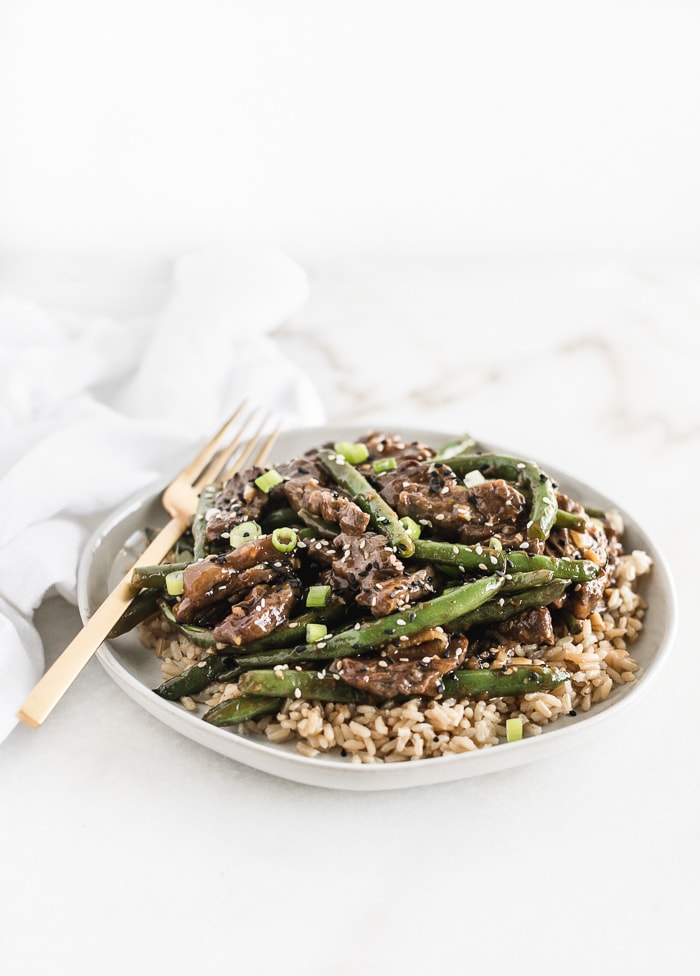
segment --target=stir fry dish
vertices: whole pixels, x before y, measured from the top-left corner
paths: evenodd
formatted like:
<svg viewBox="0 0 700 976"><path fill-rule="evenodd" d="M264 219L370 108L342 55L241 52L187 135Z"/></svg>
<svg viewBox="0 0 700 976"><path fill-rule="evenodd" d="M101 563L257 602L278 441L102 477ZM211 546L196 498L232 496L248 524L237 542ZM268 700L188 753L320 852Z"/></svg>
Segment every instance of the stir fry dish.
<svg viewBox="0 0 700 976"><path fill-rule="evenodd" d="M633 680L638 666L627 650L641 631L645 605L636 583L652 566L645 552L624 550L624 528L619 513L593 510L567 495L535 461L483 452L472 437L436 447L374 430L352 441L312 446L301 456L264 468L251 468L203 491L192 526L165 564L135 570L131 580L139 593L119 626L119 633L138 625L141 641L159 655L164 680L154 693L201 715L205 722L265 736L272 742L293 742L306 757L331 754L366 763L423 759L495 745L539 733L546 724L604 702L615 686Z"/></svg>

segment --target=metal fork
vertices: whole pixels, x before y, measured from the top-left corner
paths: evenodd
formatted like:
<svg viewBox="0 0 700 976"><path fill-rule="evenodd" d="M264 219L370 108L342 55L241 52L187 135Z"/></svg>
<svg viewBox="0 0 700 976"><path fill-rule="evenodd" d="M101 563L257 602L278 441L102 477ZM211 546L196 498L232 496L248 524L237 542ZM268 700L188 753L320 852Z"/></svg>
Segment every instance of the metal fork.
<svg viewBox="0 0 700 976"><path fill-rule="evenodd" d="M279 433L279 426L267 435L262 434L268 423L266 418L259 422L255 433L246 440L245 433L251 424L252 416L240 421L246 406L243 402L201 451L169 484L162 495L162 506L171 517L126 574L92 615L86 624L35 686L16 714L27 727L36 728L40 726L105 639L137 594L131 584L131 574L136 567L159 564L174 546L191 523L201 490L208 485L227 478L248 465L263 465L265 460Z"/></svg>

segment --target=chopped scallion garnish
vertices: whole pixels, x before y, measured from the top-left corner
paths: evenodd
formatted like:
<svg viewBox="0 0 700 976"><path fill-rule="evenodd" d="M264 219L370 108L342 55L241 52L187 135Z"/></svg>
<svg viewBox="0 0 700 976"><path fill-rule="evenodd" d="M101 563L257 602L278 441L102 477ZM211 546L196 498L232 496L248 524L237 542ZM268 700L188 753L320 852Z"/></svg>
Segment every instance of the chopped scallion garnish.
<svg viewBox="0 0 700 976"><path fill-rule="evenodd" d="M274 487L278 484L282 483L284 479L274 468L270 468L255 479L254 484L262 491L267 494Z"/></svg>
<svg viewBox="0 0 700 976"><path fill-rule="evenodd" d="M292 528L278 528L274 529L271 535L271 540L274 547L278 552L290 552L296 547L298 539L296 531Z"/></svg>
<svg viewBox="0 0 700 976"><path fill-rule="evenodd" d="M356 465L365 461L369 456L369 452L366 444L359 442L355 443L347 442L338 442L333 445L336 453L342 455L349 464Z"/></svg>
<svg viewBox="0 0 700 976"><path fill-rule="evenodd" d="M482 483L486 480L483 474L477 469L476 469L469 472L465 475L463 480L466 487L473 487L478 484Z"/></svg>
<svg viewBox="0 0 700 976"><path fill-rule="evenodd" d="M522 720L519 718L511 718L506 720L506 737L508 742L518 741L518 740L522 739Z"/></svg>
<svg viewBox="0 0 700 976"><path fill-rule="evenodd" d="M394 470L397 468L397 463L395 457L386 457L374 461L373 464L374 471L378 474Z"/></svg>
<svg viewBox="0 0 700 976"><path fill-rule="evenodd" d="M165 582L167 593L172 596L180 596L184 591L184 581L183 570L170 572L165 578Z"/></svg>
<svg viewBox="0 0 700 976"><path fill-rule="evenodd" d="M326 606L331 596L331 587L328 585L313 585L309 587L306 599L306 606L312 608Z"/></svg>
<svg viewBox="0 0 700 976"><path fill-rule="evenodd" d="M309 623L306 627L306 643L313 643L317 642L327 635L327 629L326 625L317 623Z"/></svg>
<svg viewBox="0 0 700 976"><path fill-rule="evenodd" d="M229 535L229 545L233 550L250 539L259 537L262 533L262 528L256 521L245 521L231 528Z"/></svg>

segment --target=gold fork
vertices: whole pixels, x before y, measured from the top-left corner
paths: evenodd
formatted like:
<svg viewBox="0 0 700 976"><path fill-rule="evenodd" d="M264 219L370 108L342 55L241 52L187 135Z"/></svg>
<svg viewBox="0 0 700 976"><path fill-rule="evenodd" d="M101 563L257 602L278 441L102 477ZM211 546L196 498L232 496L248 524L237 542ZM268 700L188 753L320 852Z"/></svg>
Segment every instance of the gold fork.
<svg viewBox="0 0 700 976"><path fill-rule="evenodd" d="M162 496L163 507L171 517L169 522L162 528L123 578L95 611L82 629L38 682L18 711L17 716L27 726L38 729L131 603L136 593L131 584L131 574L136 567L161 563L191 523L197 506L199 493L205 486L229 477L247 465L262 465L279 433L279 426L266 436L262 433L269 422L264 418L259 424L254 435L244 442L244 436L252 419L238 420L247 406L243 402L201 451L168 485Z"/></svg>

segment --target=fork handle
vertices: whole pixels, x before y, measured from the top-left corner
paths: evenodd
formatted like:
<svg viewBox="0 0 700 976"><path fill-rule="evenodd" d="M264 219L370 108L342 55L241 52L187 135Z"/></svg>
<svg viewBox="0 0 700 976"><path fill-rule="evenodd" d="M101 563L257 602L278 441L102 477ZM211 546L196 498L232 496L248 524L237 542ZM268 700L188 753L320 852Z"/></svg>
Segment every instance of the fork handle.
<svg viewBox="0 0 700 976"><path fill-rule="evenodd" d="M41 725L107 636L134 598L135 592L130 580L133 569L143 565L152 565L161 562L185 531L189 523L174 517L159 532L127 573L90 617L85 625L34 687L17 713L18 719L30 728L37 728Z"/></svg>

